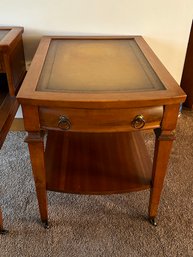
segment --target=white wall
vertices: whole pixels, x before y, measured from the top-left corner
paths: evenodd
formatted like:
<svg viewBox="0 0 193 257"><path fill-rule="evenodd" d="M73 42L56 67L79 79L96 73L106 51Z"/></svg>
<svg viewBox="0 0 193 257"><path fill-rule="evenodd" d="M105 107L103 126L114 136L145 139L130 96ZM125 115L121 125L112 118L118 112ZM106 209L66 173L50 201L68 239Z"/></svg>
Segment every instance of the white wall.
<svg viewBox="0 0 193 257"><path fill-rule="evenodd" d="M176 80L180 82L190 28L193 17L193 0L131 0L39 0L0 0L0 25L19 25L24 27L25 31L23 36L26 58L29 62L32 58L42 35L50 34L67 35L71 34L80 35L96 34L113 35L143 35L146 40L163 63Z"/></svg>

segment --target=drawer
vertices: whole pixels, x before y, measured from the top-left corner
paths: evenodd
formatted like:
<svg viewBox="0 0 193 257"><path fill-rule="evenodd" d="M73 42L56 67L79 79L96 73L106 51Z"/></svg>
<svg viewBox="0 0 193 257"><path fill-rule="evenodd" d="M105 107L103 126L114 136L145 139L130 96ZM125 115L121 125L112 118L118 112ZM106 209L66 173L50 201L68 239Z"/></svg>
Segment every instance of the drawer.
<svg viewBox="0 0 193 257"><path fill-rule="evenodd" d="M54 108L40 107L39 112L40 124L41 128L51 129L58 130L65 130L81 132L97 132L130 131L143 129L147 129L159 127L162 119L163 113L163 106L157 106L155 107L138 108L124 109L76 109Z"/></svg>

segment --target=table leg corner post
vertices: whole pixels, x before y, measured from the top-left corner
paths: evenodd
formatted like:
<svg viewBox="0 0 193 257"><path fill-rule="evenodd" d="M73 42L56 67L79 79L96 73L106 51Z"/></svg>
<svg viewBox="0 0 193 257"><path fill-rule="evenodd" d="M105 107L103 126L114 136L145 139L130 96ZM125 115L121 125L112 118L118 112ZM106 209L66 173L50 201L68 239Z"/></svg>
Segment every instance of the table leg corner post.
<svg viewBox="0 0 193 257"><path fill-rule="evenodd" d="M31 161L32 169L35 183L36 191L38 202L41 219L42 223L43 223L45 228L48 228L48 211L47 202L46 181L46 171L45 167L44 150L44 135L40 132L30 132L26 138L25 140L28 144Z"/></svg>
<svg viewBox="0 0 193 257"><path fill-rule="evenodd" d="M155 221L158 211L159 204L162 190L165 176L166 174L170 153L172 146L173 140L175 140L175 135L174 131L163 131L160 129L156 131L155 130L156 137L155 144L155 148L153 164L152 175L152 184L150 192L149 211L149 218L150 222L154 225L157 224Z"/></svg>

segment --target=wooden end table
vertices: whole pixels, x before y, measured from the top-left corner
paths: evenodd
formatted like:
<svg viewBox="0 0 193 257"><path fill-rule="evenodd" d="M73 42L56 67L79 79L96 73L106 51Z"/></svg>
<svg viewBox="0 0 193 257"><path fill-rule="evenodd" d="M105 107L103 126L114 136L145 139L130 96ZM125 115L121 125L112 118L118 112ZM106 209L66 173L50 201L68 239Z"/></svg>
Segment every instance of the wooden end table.
<svg viewBox="0 0 193 257"><path fill-rule="evenodd" d="M24 78L26 71L24 52L22 36L23 31L23 27L0 27L0 149L2 146L4 141L16 113L19 105L17 100L16 95Z"/></svg>
<svg viewBox="0 0 193 257"><path fill-rule="evenodd" d="M22 27L0 27L0 150L2 146L6 137L19 106L19 104L16 98L16 95L26 73L24 53L22 35L23 31ZM3 222L1 208L0 211L0 234L4 234L7 232L3 228Z"/></svg>
<svg viewBox="0 0 193 257"><path fill-rule="evenodd" d="M25 128L28 133L26 140L28 142L40 213L42 222L48 225L47 197L46 190L61 192L83 194L111 194L150 189L149 212L149 219L154 225L159 203L170 152L174 138L180 103L184 101L186 97L184 93L158 59L141 36L132 37L43 37L33 60L31 66L18 95L18 99L22 106ZM153 129L155 133L155 144L153 164L152 164L140 131Z"/></svg>

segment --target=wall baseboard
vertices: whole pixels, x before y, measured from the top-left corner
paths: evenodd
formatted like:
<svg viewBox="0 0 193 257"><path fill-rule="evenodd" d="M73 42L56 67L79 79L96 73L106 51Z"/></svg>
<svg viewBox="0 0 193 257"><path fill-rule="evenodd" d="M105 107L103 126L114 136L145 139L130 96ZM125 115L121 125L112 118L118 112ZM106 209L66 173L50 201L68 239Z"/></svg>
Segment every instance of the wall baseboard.
<svg viewBox="0 0 193 257"><path fill-rule="evenodd" d="M25 131L24 126L23 118L15 118L13 121L13 122L10 128L10 131Z"/></svg>

